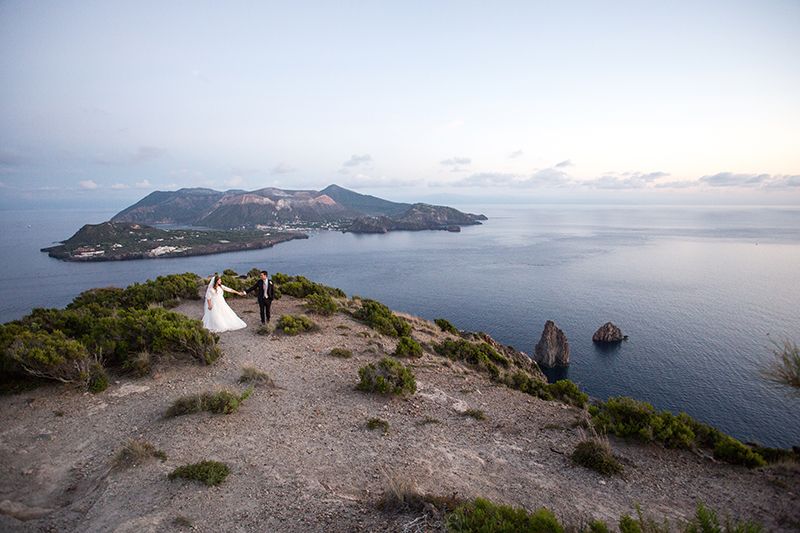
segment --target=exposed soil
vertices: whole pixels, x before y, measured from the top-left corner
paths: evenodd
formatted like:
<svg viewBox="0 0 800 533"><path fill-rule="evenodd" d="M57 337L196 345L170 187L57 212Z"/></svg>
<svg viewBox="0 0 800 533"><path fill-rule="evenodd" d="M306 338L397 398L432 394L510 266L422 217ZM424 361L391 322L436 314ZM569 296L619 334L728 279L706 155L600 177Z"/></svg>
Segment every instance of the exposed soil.
<svg viewBox="0 0 800 533"><path fill-rule="evenodd" d="M162 361L149 378L120 377L105 392L94 395L55 385L0 398L0 530L7 531L328 531L413 531L424 522L412 512L386 514L376 504L392 478L430 494L468 498L479 496L533 510L546 505L564 522L578 527L599 518L614 526L623 513L635 514L636 504L657 520L682 521L692 516L699 501L724 515L761 522L771 531L794 531L800 524L800 474L795 466L781 465L752 470L720 463L694 453L611 440L612 447L625 466L624 476L608 478L570 463L569 455L586 433L577 424L587 413L560 403L544 401L492 383L486 376L427 351L422 358L409 361L419 383L416 395L402 400L355 391L359 367L393 351L396 343L342 313L329 318L314 316L321 330L292 337L280 334L258 335L258 309L253 298L231 302L249 328L220 335L224 357L208 368L185 361ZM233 415L196 414L166 419L162 415L180 395L218 389L245 390L237 381L245 365L266 371L276 383L274 388L259 388ZM216 488L166 477L176 466L208 459L229 464L231 476ZM132 438L147 441L168 455L166 462L153 459L127 469L113 468L115 454ZM444 336L434 324L410 316L417 340L426 344ZM273 316L302 313L302 301L286 296L273 304ZM377 416L389 422L388 433L366 429L367 420ZM200 302L183 303L176 311L201 318ZM351 349L355 357L346 360L328 355L336 347ZM468 408L483 410L488 419L481 421L462 414Z"/></svg>

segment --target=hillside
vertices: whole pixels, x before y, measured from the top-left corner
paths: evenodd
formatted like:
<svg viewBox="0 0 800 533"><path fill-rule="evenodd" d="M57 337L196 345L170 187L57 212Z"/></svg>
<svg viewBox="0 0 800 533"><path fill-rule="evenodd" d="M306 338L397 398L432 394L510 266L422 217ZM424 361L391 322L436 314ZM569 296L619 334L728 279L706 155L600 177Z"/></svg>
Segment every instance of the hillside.
<svg viewBox="0 0 800 533"><path fill-rule="evenodd" d="M611 439L612 448L625 467L625 475L608 477L571 463L569 455L586 434L587 410L511 390L469 364L440 357L431 348L435 343L461 338L417 317L402 315L423 347L422 357L402 359L416 375L417 392L402 399L355 391L359 368L393 352L397 342L341 311L329 317L312 316L319 329L296 336L259 333L256 300L233 298L230 303L249 328L219 335L223 356L210 367L163 359L147 378L119 376L106 391L94 395L55 385L0 398L0 460L4 473L0 485L0 531L51 531L436 531L442 527L435 517L413 507L387 512L377 508L382 497L400 485L412 492L467 499L479 496L532 510L546 506L564 523L576 528L600 518L614 527L622 514L635 514L636 505L660 524L664 518L674 525L689 519L700 501L725 516L762 522L769 531L790 531L800 523L800 478L796 465L777 465L753 469L714 461L703 454ZM224 388L240 392L246 387L238 382L244 367L253 367L269 374L275 386L259 386L234 415L203 413L165 419L166 410L179 396ZM232 473L216 488L166 477L176 466L208 459L223 461ZM164 462L151 458L126 468L115 467L115 456L131 438L146 442L167 454ZM285 295L273 304L273 315L307 313L303 300ZM174 310L193 318L202 317L201 302L188 300ZM376 417L388 423L386 431L368 429L367 422ZM352 351L352 358L332 357L334 347ZM339 300L347 308L358 302ZM481 411L484 420L469 415Z"/></svg>
<svg viewBox="0 0 800 533"><path fill-rule="evenodd" d="M381 216L391 220L385 231L445 229L449 226L479 224L486 216L463 213L450 207L398 203L354 192L335 185L330 185L321 191L268 188L251 191L233 190L222 192L205 189L182 189L172 192L156 191L114 216L110 221L144 224L179 224L222 229L249 228L260 226L303 225L322 225L348 231L353 227L361 227L356 223L360 217Z"/></svg>
<svg viewBox="0 0 800 533"><path fill-rule="evenodd" d="M165 230L135 223L115 222L106 222L98 224L86 224L68 239L59 244L41 249L52 257L66 261L76 262L145 259L194 256L245 250L267 248L279 243L291 240L309 238L306 234L298 232L230 231L208 231L175 229Z"/></svg>

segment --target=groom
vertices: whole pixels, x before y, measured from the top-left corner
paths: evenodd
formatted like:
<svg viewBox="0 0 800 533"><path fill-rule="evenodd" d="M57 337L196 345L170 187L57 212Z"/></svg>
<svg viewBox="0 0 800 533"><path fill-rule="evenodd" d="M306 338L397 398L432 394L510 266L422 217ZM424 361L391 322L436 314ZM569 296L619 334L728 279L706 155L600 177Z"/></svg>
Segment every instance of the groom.
<svg viewBox="0 0 800 533"><path fill-rule="evenodd" d="M260 273L260 279L251 287L244 292L249 293L253 291L257 291L256 294L258 300L260 311L261 323L265 324L270 321L270 310L271 304L274 298L274 285L272 281L268 279L268 272L263 270Z"/></svg>

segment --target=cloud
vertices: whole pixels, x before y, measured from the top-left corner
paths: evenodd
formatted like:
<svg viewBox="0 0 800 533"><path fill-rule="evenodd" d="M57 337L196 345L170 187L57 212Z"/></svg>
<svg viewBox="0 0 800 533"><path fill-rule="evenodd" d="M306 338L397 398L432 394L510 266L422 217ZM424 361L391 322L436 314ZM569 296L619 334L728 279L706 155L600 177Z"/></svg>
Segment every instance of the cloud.
<svg viewBox="0 0 800 533"><path fill-rule="evenodd" d="M573 164L570 159L567 159L556 164L555 167L558 168L563 168L571 166L573 166Z"/></svg>
<svg viewBox="0 0 800 533"><path fill-rule="evenodd" d="M373 176L360 173L342 180L345 186L354 188L361 187L382 188L405 187L412 187L419 186L423 184L422 180L418 179L413 179L391 178L384 176Z"/></svg>
<svg viewBox="0 0 800 533"><path fill-rule="evenodd" d="M754 188L777 189L800 187L800 175L773 175L765 173L756 174L754 173L742 173L723 172L712 175L701 176L697 181L697 184L718 188Z"/></svg>
<svg viewBox="0 0 800 533"><path fill-rule="evenodd" d="M98 184L95 181L91 180L83 180L79 182L79 185L81 189L89 190L93 190L98 188Z"/></svg>
<svg viewBox="0 0 800 533"><path fill-rule="evenodd" d="M350 159L344 162L342 166L349 167L354 167L359 165L368 163L372 162L372 158L369 154L359 155L353 154Z"/></svg>
<svg viewBox="0 0 800 533"><path fill-rule="evenodd" d="M440 164L446 166L454 166L467 165L471 164L471 158L467 157L460 157L456 156L451 158L440 161Z"/></svg>
<svg viewBox="0 0 800 533"><path fill-rule="evenodd" d="M494 172L482 172L475 173L460 180L454 183L455 186L466 187L505 187L510 186L521 179L520 175L508 173Z"/></svg>
<svg viewBox="0 0 800 533"><path fill-rule="evenodd" d="M129 185L121 183L116 183L111 186L111 189L116 190L123 190L128 189L131 187Z"/></svg>
<svg viewBox="0 0 800 533"><path fill-rule="evenodd" d="M152 186L148 179L145 179L139 182L136 182L134 186L139 189L143 189L152 188Z"/></svg>
<svg viewBox="0 0 800 533"><path fill-rule="evenodd" d="M758 187L765 184L773 178L768 174L746 174L726 172L722 172L716 174L703 176L698 179L698 182L703 185L707 185L713 187Z"/></svg>
<svg viewBox="0 0 800 533"><path fill-rule="evenodd" d="M292 173L296 171L296 169L283 163L279 163L279 164L275 166L270 170L270 174L276 175Z"/></svg>
<svg viewBox="0 0 800 533"><path fill-rule="evenodd" d="M510 153L508 156L509 159L514 159L520 157L524 152L520 149L518 150L516 150Z"/></svg>
<svg viewBox="0 0 800 533"><path fill-rule="evenodd" d="M517 186L526 187L561 187L569 184L573 179L565 172L556 168L544 168L536 171L530 176L520 182Z"/></svg>
<svg viewBox="0 0 800 533"><path fill-rule="evenodd" d="M658 171L648 173L636 172L610 173L594 179L583 181L582 185L598 189L611 189L615 190L632 189L640 189L652 185L659 186L653 183L657 180L669 176L669 173Z"/></svg>

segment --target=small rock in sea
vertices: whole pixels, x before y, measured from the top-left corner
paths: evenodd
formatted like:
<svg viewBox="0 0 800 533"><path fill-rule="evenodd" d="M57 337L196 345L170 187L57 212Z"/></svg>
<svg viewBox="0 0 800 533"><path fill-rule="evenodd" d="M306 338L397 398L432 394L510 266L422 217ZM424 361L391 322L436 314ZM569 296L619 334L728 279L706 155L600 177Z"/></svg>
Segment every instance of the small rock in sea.
<svg viewBox="0 0 800 533"><path fill-rule="evenodd" d="M618 327L611 322L607 322L599 328L594 334L592 338L593 342L598 343L614 343L619 342L627 338Z"/></svg>
<svg viewBox="0 0 800 533"><path fill-rule="evenodd" d="M569 344L563 331L556 326L553 321L548 320L545 325L541 337L534 350L534 360L539 364L546 367L565 366L569 366Z"/></svg>

